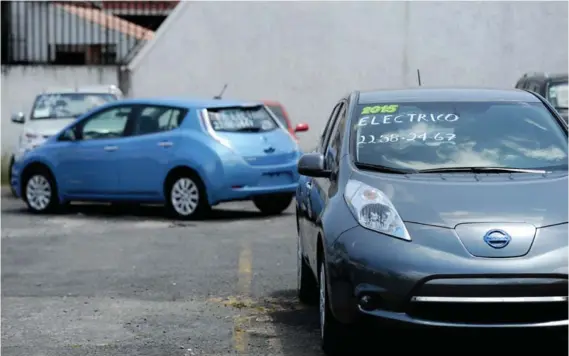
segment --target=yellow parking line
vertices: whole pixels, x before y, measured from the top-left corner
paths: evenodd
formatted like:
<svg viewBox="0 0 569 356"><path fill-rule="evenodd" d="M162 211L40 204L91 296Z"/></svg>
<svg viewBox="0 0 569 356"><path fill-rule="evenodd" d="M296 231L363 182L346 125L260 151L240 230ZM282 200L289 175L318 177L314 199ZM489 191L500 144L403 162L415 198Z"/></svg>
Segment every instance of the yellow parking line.
<svg viewBox="0 0 569 356"><path fill-rule="evenodd" d="M252 277L251 272L252 260L250 247L248 243L244 243L241 249L238 266L238 279L237 286L239 295L244 296L249 296ZM247 351L248 341L248 335L244 329L243 329L245 325L240 325L242 318L234 318L234 329L233 338L234 346L237 352L244 355Z"/></svg>

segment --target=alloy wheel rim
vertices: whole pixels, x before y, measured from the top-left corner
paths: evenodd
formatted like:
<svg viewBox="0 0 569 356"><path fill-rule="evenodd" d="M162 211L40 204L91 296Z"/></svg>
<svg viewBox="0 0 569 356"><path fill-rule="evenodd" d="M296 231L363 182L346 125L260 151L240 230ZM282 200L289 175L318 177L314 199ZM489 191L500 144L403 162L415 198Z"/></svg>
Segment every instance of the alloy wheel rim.
<svg viewBox="0 0 569 356"><path fill-rule="evenodd" d="M33 175L28 181L26 187L26 196L28 203L33 209L38 211L45 210L49 205L51 201L52 195L52 191L51 186L47 178L42 175Z"/></svg>
<svg viewBox="0 0 569 356"><path fill-rule="evenodd" d="M320 272L319 293L319 302L320 322L321 338L324 339L324 327L326 319L326 291L325 286L326 284L325 280L325 276L324 265L322 264Z"/></svg>
<svg viewBox="0 0 569 356"><path fill-rule="evenodd" d="M194 213L198 206L199 200L199 191L197 186L194 181L187 177L178 179L173 186L171 193L171 202L174 209L177 213L184 216L188 216Z"/></svg>

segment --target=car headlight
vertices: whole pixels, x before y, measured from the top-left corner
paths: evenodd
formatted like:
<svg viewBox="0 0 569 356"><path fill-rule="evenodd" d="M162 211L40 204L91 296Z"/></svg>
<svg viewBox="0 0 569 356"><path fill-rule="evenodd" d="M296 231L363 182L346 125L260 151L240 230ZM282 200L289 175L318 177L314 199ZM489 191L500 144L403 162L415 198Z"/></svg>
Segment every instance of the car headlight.
<svg viewBox="0 0 569 356"><path fill-rule="evenodd" d="M382 233L402 240L411 241L411 238L401 218L390 200L382 191L355 180L349 180L346 186L344 196L347 204L358 222L362 227Z"/></svg>

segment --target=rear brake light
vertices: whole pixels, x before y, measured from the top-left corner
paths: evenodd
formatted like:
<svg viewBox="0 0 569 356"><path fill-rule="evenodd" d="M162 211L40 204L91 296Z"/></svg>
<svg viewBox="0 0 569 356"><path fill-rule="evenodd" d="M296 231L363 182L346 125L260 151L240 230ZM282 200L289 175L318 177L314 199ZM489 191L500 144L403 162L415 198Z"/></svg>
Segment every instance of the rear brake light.
<svg viewBox="0 0 569 356"><path fill-rule="evenodd" d="M211 125L209 120L207 111L208 110L204 109L199 112L199 116L202 127L212 138L221 144L230 149L232 149L231 145L230 145L229 141L217 135L215 131Z"/></svg>

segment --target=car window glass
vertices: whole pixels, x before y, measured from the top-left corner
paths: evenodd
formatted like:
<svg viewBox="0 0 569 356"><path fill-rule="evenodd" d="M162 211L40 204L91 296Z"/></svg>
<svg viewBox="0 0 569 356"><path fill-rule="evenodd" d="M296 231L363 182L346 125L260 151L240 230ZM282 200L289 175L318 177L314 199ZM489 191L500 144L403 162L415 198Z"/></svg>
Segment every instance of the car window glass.
<svg viewBox="0 0 569 356"><path fill-rule="evenodd" d="M133 135L142 135L168 131L179 127L184 116L185 116L186 110L176 108L157 106L147 106L142 109L136 119L134 124Z"/></svg>
<svg viewBox="0 0 569 356"><path fill-rule="evenodd" d="M562 170L567 170L567 135L556 119L542 103L529 102L419 102L417 103L381 103L360 105L356 108L353 120L352 150L357 161L371 164L411 170L457 167L491 167Z"/></svg>
<svg viewBox="0 0 569 356"><path fill-rule="evenodd" d="M30 119L32 120L47 119L70 118L78 117L97 107L118 99L115 95L107 93L50 93L38 95L34 103Z"/></svg>
<svg viewBox="0 0 569 356"><path fill-rule="evenodd" d="M213 130L218 132L251 133L265 132L274 130L280 128L263 104L259 106L247 107L207 108L209 122Z"/></svg>
<svg viewBox="0 0 569 356"><path fill-rule="evenodd" d="M282 109L279 105L267 105L269 109L273 112L281 124L288 129L289 129L289 127L284 113Z"/></svg>
<svg viewBox="0 0 569 356"><path fill-rule="evenodd" d="M548 95L548 99L551 103L556 109L567 109L569 105L568 94L568 86L567 82L563 83L555 83L549 86Z"/></svg>
<svg viewBox="0 0 569 356"><path fill-rule="evenodd" d="M337 113L340 107L340 104L337 104L334 108L327 122L322 134L320 138L319 147L320 151L322 152L324 151L329 132L333 127L334 121Z"/></svg>
<svg viewBox="0 0 569 356"><path fill-rule="evenodd" d="M129 115L134 107L126 106L121 107L116 107L96 114L86 120L81 126L79 135L82 140L103 139L122 137L124 134Z"/></svg>
<svg viewBox="0 0 569 356"><path fill-rule="evenodd" d="M335 128L330 138L328 143L328 147L326 151L326 159L331 161L326 163L328 168L332 164L337 164L341 147L341 140L345 129L346 113L346 105L342 105L337 119L336 120Z"/></svg>

